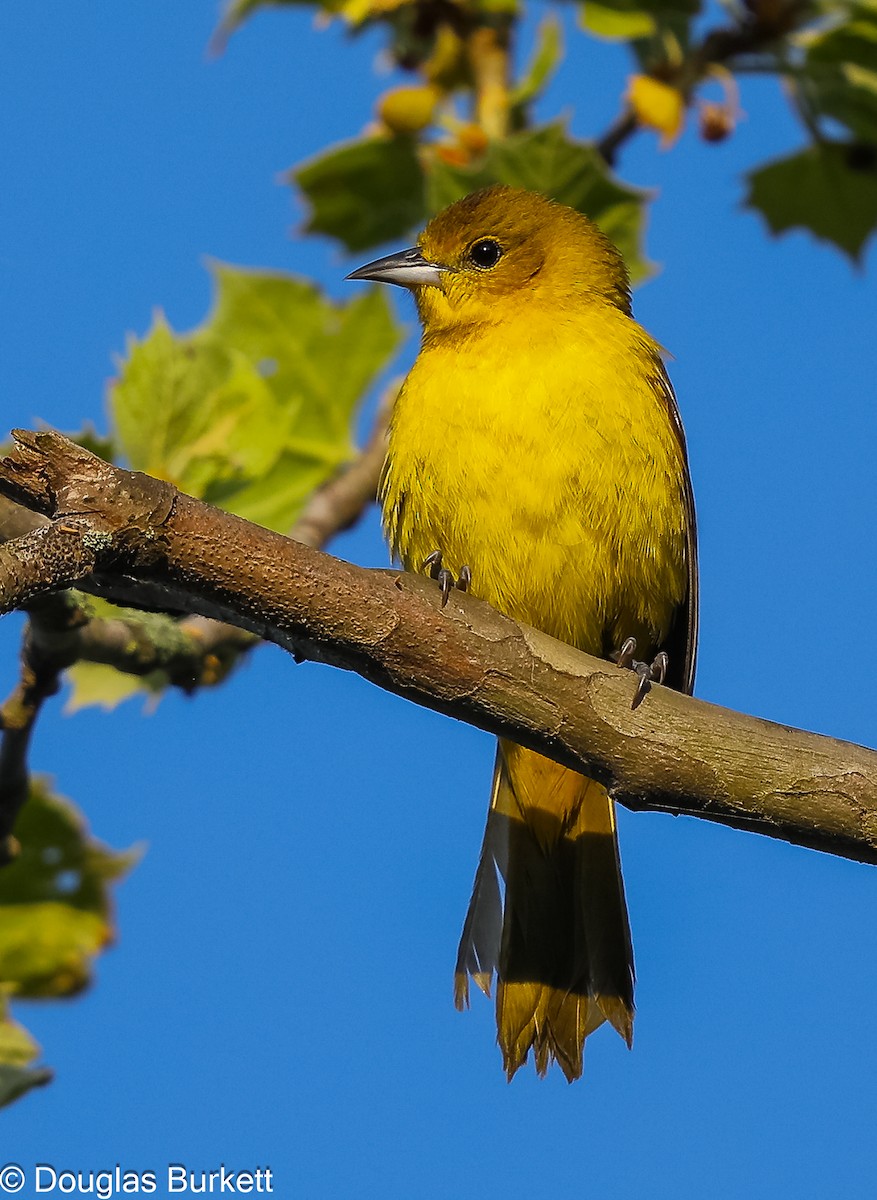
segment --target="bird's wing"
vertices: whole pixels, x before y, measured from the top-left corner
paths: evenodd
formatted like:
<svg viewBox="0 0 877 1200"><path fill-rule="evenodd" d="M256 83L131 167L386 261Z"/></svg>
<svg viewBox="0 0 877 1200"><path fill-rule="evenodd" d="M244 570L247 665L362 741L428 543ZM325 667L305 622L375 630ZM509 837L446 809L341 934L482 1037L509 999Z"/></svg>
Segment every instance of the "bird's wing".
<svg viewBox="0 0 877 1200"><path fill-rule="evenodd" d="M659 372L656 384L667 406L668 415L682 451L684 476L683 487L686 533L685 549L687 572L687 590L685 599L678 609L668 636L663 645L669 657L668 685L688 694L693 693L696 664L699 617L699 586L696 515L684 430L674 390L662 362L658 360Z"/></svg>

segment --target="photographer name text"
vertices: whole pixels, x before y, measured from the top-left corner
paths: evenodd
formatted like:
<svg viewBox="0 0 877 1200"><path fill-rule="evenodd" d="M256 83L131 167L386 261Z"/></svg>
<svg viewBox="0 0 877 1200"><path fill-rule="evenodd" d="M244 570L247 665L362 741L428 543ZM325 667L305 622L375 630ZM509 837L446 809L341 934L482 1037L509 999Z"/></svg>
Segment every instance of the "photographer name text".
<svg viewBox="0 0 877 1200"><path fill-rule="evenodd" d="M61 1169L50 1164L38 1163L29 1172L15 1162L0 1168L0 1195L20 1193L29 1183L35 1195L91 1196L103 1200L130 1194L181 1195L241 1195L274 1193L274 1182L271 1167L257 1167L245 1170L231 1169L222 1164L210 1170L192 1169L181 1163L170 1163L165 1169L140 1171L121 1168L120 1164L102 1170L79 1170Z"/></svg>

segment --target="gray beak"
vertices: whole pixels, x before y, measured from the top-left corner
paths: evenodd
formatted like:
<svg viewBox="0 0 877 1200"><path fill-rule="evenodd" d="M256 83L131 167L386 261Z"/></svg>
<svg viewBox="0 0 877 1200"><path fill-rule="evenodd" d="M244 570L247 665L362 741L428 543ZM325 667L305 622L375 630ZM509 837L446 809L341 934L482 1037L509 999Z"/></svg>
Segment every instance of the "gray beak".
<svg viewBox="0 0 877 1200"><path fill-rule="evenodd" d="M441 286L441 274L448 269L425 260L417 246L374 261L346 275L346 280L371 280L398 285L407 288L414 288L422 286Z"/></svg>

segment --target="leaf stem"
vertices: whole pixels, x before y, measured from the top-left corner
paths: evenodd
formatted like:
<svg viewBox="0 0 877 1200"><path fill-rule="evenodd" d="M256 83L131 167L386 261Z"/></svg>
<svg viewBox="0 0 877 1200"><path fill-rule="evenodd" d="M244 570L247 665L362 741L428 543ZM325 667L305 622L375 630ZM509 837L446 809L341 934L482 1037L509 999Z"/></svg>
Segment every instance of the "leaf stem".
<svg viewBox="0 0 877 1200"><path fill-rule="evenodd" d="M503 139L509 131L510 95L510 61L511 27L509 21L477 26L472 30L467 39L467 48L474 84L474 104L476 121L491 140Z"/></svg>

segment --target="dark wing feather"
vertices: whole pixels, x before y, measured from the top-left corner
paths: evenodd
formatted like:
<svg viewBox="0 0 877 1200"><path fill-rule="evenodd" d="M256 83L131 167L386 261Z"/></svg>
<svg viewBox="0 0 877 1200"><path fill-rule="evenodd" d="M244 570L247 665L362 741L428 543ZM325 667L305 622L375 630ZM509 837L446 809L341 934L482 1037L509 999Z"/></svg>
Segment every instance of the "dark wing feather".
<svg viewBox="0 0 877 1200"><path fill-rule="evenodd" d="M667 685L691 695L693 691L696 665L699 615L699 587L696 516L685 435L674 390L662 362L659 359L656 387L666 403L668 414L682 452L684 473L683 487L686 528L685 548L687 572L687 591L685 599L676 612L671 629L662 647L669 655Z"/></svg>

